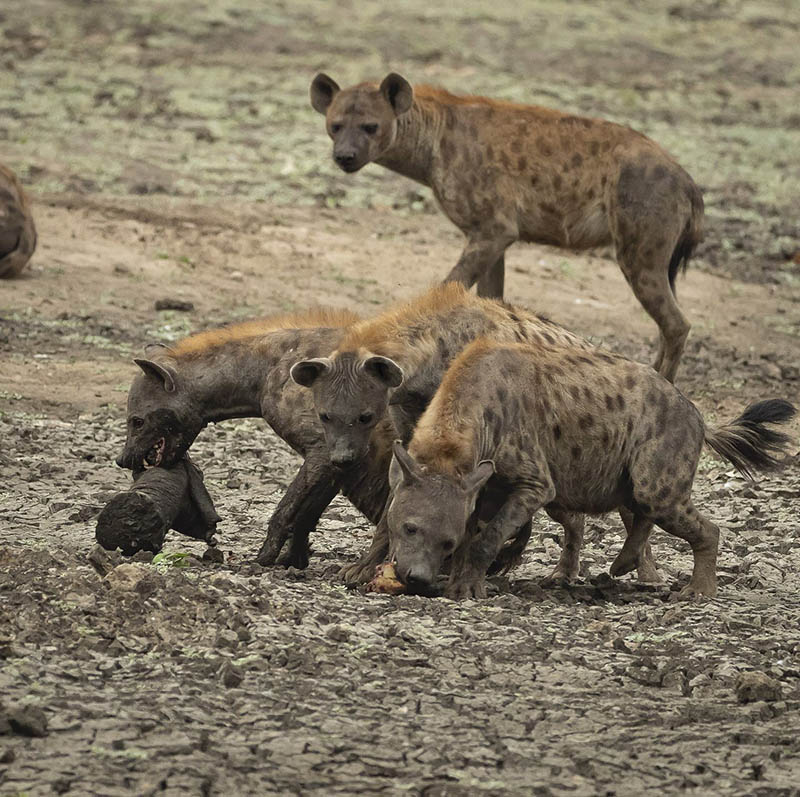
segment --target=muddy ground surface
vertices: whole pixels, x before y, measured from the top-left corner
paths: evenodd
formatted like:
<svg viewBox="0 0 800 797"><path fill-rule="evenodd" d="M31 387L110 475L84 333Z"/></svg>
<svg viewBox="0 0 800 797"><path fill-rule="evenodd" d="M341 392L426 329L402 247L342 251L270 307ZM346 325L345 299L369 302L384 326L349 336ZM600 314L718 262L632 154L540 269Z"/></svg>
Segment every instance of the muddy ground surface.
<svg viewBox="0 0 800 797"><path fill-rule="evenodd" d="M112 463L122 444L125 394L135 371L130 360L150 340L170 341L208 326L323 302L368 314L439 279L459 256L461 237L438 213L427 191L373 167L348 178L333 171L320 119L307 105L307 83L319 68L345 83L396 69L416 81L553 105L632 124L666 145L697 179L707 198L707 238L678 292L694 327L678 382L712 423L731 418L753 399L800 394L799 70L795 52L800 16L789 2L530 4L462 2L445 10L414 0L390 11L383 3L354 4L346 14L313 0L266 4L252 0L182 3L6 0L0 9L0 157L22 175L34 198L41 244L25 277L0 284L0 794L568 794L799 795L800 776L800 453L795 443L785 469L749 485L716 459L704 456L695 485L696 503L722 527L719 598L686 604L673 600L691 567L687 547L661 532L653 540L665 584L652 587L604 576L621 543L619 521L611 516L590 521L581 584L553 590L539 585L558 557L558 528L541 518L522 564L482 602L364 595L339 586L337 572L366 546L372 529L340 498L323 517L307 571L264 570L252 562L271 514L299 460L257 420L209 427L192 450L220 512L221 565L203 561L204 544L170 534L167 563L135 562L131 569L93 553L94 519L105 501L129 481ZM636 359L650 360L656 332L607 254L517 246L508 255L507 296ZM736 680L750 670L772 678L746 703ZM153 309L165 297L193 302L190 312Z"/></svg>

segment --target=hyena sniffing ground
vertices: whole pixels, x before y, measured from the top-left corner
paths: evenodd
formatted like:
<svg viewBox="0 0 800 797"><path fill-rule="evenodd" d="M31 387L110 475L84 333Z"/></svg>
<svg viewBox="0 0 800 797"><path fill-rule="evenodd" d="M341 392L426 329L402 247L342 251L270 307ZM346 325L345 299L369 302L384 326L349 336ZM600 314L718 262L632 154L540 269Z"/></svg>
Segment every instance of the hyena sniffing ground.
<svg viewBox="0 0 800 797"><path fill-rule="evenodd" d="M312 107L326 116L326 128L334 143L333 159L345 172L355 172L372 161L430 187L443 211L468 239L461 257L446 279L470 286L477 282L479 295L503 298L504 252L517 239L579 250L614 243L619 265L638 300L660 328L660 345L654 368L673 382L690 326L676 302L674 279L702 237L703 199L690 176L658 144L630 128L599 119L579 117L546 108L505 102L477 96L457 96L427 85L411 86L402 76L391 73L380 84L367 82L342 90L328 75L318 74L310 86Z"/></svg>
<svg viewBox="0 0 800 797"><path fill-rule="evenodd" d="M340 466L360 467L373 426L389 414L399 437L408 442L416 423L435 394L450 364L468 344L484 336L496 341L562 344L576 354L595 349L586 340L523 308L473 295L458 283L444 283L409 302L399 304L375 318L354 324L342 337L337 349L329 356L297 362L291 371L292 379L309 388L324 429L329 450ZM578 574L578 560L571 541L583 535L584 518L579 512L563 511L553 507L546 511L565 528L565 549L551 579L572 581ZM383 518L377 527L372 547L358 563L344 571L345 579L353 583L369 579L388 551L387 532ZM638 568L641 580L659 580L648 545ZM632 516L623 509L621 515L629 533L632 528Z"/></svg>
<svg viewBox="0 0 800 797"><path fill-rule="evenodd" d="M597 350L581 352L539 345L503 344L483 339L469 346L452 365L418 425L407 452L396 442L389 479L392 491L386 515L397 573L403 581L428 584L437 576L444 556L454 557L447 594L452 598L485 596L485 575L498 550L539 508L555 508L571 512L602 513L623 505L633 516L633 526L610 571L617 576L634 570L654 524L690 543L695 567L682 596L715 595L718 528L694 507L690 491L704 442L745 474L777 464L773 454L783 450L789 438L764 426L789 420L796 412L790 403L776 399L753 404L735 421L715 430L706 427L696 407L673 386L646 366ZM466 529L480 489L492 477L506 485L505 502L485 529L469 537Z"/></svg>

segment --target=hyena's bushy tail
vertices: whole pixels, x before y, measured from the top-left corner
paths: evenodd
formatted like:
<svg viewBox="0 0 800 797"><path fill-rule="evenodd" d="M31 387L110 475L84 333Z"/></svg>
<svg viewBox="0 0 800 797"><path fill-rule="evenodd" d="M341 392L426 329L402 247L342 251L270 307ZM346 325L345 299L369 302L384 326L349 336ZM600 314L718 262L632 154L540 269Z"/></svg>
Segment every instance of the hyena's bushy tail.
<svg viewBox="0 0 800 797"><path fill-rule="evenodd" d="M797 411L792 404L782 399L771 399L751 404L736 420L717 429L705 429L705 442L718 454L729 461L746 477L753 479L755 471L768 470L777 466L780 462L774 455L783 453L791 438L786 434L769 429L765 424L783 423L793 418Z"/></svg>
<svg viewBox="0 0 800 797"><path fill-rule="evenodd" d="M685 272L688 266L688 262L698 245L703 239L703 227L704 203L700 190L689 180L688 192L691 208L690 214L685 227L672 253L668 269L668 276L672 292L676 295L675 281L679 271Z"/></svg>

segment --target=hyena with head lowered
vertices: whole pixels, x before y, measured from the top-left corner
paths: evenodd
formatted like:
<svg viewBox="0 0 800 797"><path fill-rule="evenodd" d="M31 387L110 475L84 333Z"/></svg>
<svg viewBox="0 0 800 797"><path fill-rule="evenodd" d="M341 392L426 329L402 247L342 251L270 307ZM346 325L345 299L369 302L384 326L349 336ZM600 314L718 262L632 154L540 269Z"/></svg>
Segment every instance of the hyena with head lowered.
<svg viewBox="0 0 800 797"><path fill-rule="evenodd" d="M312 106L325 116L335 161L345 172L355 172L372 161L430 187L443 211L468 239L460 259L446 278L470 286L477 281L479 295L503 298L505 248L518 240L582 249L614 243L620 267L638 300L660 328L660 342L655 369L673 382L690 327L675 299L674 279L702 238L703 203L701 193L688 174L658 144L630 128L602 120L579 117L547 108L504 102L478 96L460 96L426 85L411 86L402 76L391 73L380 84L367 82L342 90L328 75L317 74L310 88Z"/></svg>
<svg viewBox="0 0 800 797"><path fill-rule="evenodd" d="M610 571L617 576L635 569L653 524L689 542L694 556L694 570L682 596L715 595L718 528L693 506L690 490L704 442L745 474L777 464L774 455L784 449L789 437L764 425L788 421L796 411L787 401L775 399L750 405L738 419L715 430L706 427L696 407L667 381L645 366L599 351L578 352L541 345L507 345L484 339L471 344L453 364L418 425L407 452L397 441L390 471L392 493L386 514L397 575L407 583L430 583L438 574L444 557L452 556L451 576L446 594L454 598L484 596L487 567L506 540L540 508L599 514L624 505L633 515L633 526ZM506 488L502 506L484 530L469 535L469 522L478 494L491 477Z"/></svg>
<svg viewBox="0 0 800 797"><path fill-rule="evenodd" d="M300 361L290 369L292 378L299 384L309 388L325 434L332 461L340 467L361 468L373 426L388 415L402 440L409 441L416 423L435 394L450 364L467 345L484 335L498 341L563 345L576 354L594 350L590 343L526 309L472 295L459 283L445 283L372 319L359 322L346 331L331 356ZM577 576L578 565L571 541L582 536L584 520L582 514L551 507L546 511L566 528L564 552L551 578L571 580ZM388 532L382 519L377 528L371 548L358 563L344 571L345 580L352 582L368 580L387 554ZM659 579L648 546L639 568L639 578L650 581ZM632 516L623 510L622 518L630 532ZM514 562L514 548L505 551L509 563ZM497 566L506 567L501 556Z"/></svg>

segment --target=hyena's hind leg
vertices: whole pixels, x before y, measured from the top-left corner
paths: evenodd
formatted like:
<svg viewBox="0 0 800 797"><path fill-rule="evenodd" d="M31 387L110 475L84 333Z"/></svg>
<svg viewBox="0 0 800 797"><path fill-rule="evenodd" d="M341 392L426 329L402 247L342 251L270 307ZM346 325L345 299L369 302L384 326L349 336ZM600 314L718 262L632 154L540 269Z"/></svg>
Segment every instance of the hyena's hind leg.
<svg viewBox="0 0 800 797"><path fill-rule="evenodd" d="M692 548L694 563L691 579L678 595L682 598L691 598L701 595L715 597L717 590L716 564L719 538L719 528L699 512L690 501L659 515L657 523L664 530L687 541Z"/></svg>
<svg viewBox="0 0 800 797"><path fill-rule="evenodd" d="M670 382L674 381L689 332L690 324L679 307L666 273L658 274L640 269L637 273L631 275L629 280L634 293L644 308L658 325L660 334L658 353L653 368Z"/></svg>
<svg viewBox="0 0 800 797"><path fill-rule="evenodd" d="M636 527L634 513L625 507L621 506L618 511L626 530L628 539L634 536L634 541L641 544L641 549L638 553L638 562L635 566L637 573L638 581L646 583L662 583L663 579L658 572L649 539L652 529L652 523L649 524L647 529L640 529ZM629 572L634 568L630 568L624 572Z"/></svg>
<svg viewBox="0 0 800 797"><path fill-rule="evenodd" d="M648 540L654 524L646 517L628 510L620 510L620 514L626 527L627 535L622 548L616 557L610 568L611 575L617 577L633 571L635 569L641 573L643 565L646 561L644 551L649 548ZM655 572L655 566L652 562L652 553L650 553L653 572Z"/></svg>
<svg viewBox="0 0 800 797"><path fill-rule="evenodd" d="M543 584L547 586L575 582L579 576L580 564L580 552L583 544L585 520L584 514L551 507L544 507L549 516L563 527L564 533L562 548L558 563L550 575L544 579Z"/></svg>
<svg viewBox="0 0 800 797"><path fill-rule="evenodd" d="M502 299L504 294L504 284L505 268L504 255L501 255L499 259L487 270L479 277L477 285L477 294L481 297Z"/></svg>
<svg viewBox="0 0 800 797"><path fill-rule="evenodd" d="M654 523L669 533L686 540L692 549L695 564L689 584L680 592L680 597L693 597L697 595L715 596L717 588L716 563L720 530L694 507L691 496L691 484L703 443L701 428L688 426L685 444L677 449L669 438L656 438L643 445L634 456L630 469L632 491L631 508L634 513L634 527L612 567L612 575L618 575L628 569L636 554L646 544L650 531L650 525ZM662 476L654 468L654 464L669 460L670 456L682 462L686 472L674 477ZM672 430L679 430L679 418L673 418Z"/></svg>
<svg viewBox="0 0 800 797"><path fill-rule="evenodd" d="M617 260L636 297L659 327L660 336L658 354L653 368L669 381L673 383L691 326L676 302L674 283L680 263L690 256L694 243L693 212L690 198L682 194L660 175L651 179L645 174L646 166L638 169L624 166L616 193L609 197L612 237L616 248ZM626 176L631 171L636 173L634 177Z"/></svg>

